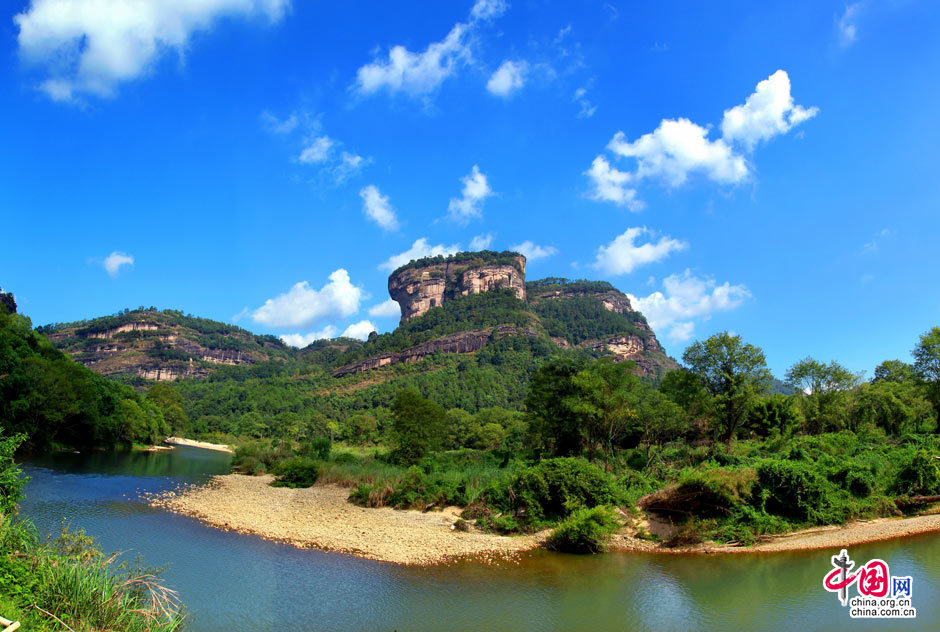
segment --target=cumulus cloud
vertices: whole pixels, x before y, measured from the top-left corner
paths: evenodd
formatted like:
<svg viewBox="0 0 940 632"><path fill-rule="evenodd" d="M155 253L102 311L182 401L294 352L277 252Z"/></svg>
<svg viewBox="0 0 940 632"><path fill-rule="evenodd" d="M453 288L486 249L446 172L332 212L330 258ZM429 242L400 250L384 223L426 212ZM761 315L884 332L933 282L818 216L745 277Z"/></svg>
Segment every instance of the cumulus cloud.
<svg viewBox="0 0 940 632"><path fill-rule="evenodd" d="M597 156L592 163L591 168L584 172L588 177L592 185L591 198L600 201L612 202L617 205L626 207L633 211L638 211L643 209L645 205L642 201L637 199L637 190L632 184L634 180L634 174L622 171L612 166L604 156Z"/></svg>
<svg viewBox="0 0 940 632"><path fill-rule="evenodd" d="M368 312L371 317L401 317L401 309L398 303L392 299L388 299L382 303L376 305L370 308Z"/></svg>
<svg viewBox="0 0 940 632"><path fill-rule="evenodd" d="M341 337L347 337L362 340L366 340L369 336L371 332L376 331L376 326L367 320L363 320L350 325L342 332Z"/></svg>
<svg viewBox="0 0 940 632"><path fill-rule="evenodd" d="M491 76L486 85L487 90L492 94L504 98L508 98L524 86L527 72L528 72L528 63L524 61L515 62L507 59Z"/></svg>
<svg viewBox="0 0 940 632"><path fill-rule="evenodd" d="M252 319L256 322L275 327L300 327L320 318L335 317L345 317L358 312L363 290L351 284L348 272L341 268L330 274L328 283L319 290L311 288L307 281L298 282L287 292L267 301L252 313Z"/></svg>
<svg viewBox="0 0 940 632"><path fill-rule="evenodd" d="M303 348L317 340L335 338L338 330L334 325L327 325L321 330L304 334L298 333L282 335L278 337L286 344L298 348Z"/></svg>
<svg viewBox="0 0 940 632"><path fill-rule="evenodd" d="M118 275L122 266L133 266L134 262L134 257L125 253L117 251L114 251L103 260L102 265L111 278L116 278Z"/></svg>
<svg viewBox="0 0 940 632"><path fill-rule="evenodd" d="M279 21L289 6L289 0L201 0L197 2L173 0L32 0L27 8L13 18L18 28L17 41L21 57L27 62L45 67L49 76L38 87L51 98L60 101L71 101L84 94L106 97L114 94L117 83L134 79L148 72L164 53L174 50L182 56L196 32L209 30L216 21L229 16L260 17L271 23Z"/></svg>
<svg viewBox="0 0 940 632"><path fill-rule="evenodd" d="M474 236L470 243L470 251L488 250L493 241L493 235L489 233Z"/></svg>
<svg viewBox="0 0 940 632"><path fill-rule="evenodd" d="M637 187L644 180L660 181L670 188L681 186L692 175L700 175L718 184L733 185L746 181L750 174L748 156L760 142L784 133L819 113L816 107L805 108L794 103L789 77L785 71L779 70L759 83L754 93L747 98L744 104L725 110L721 125L722 137L709 139L711 128L697 124L686 118L663 119L654 131L629 142L623 132L617 132L606 147L615 157L634 160L633 171L621 171L612 166L603 155L598 155L585 173L591 185L590 198L606 201L637 210L641 204L637 197Z"/></svg>
<svg viewBox="0 0 940 632"><path fill-rule="evenodd" d="M339 162L333 167L333 176L338 185L350 177L356 174L367 164L372 160L350 152L342 151Z"/></svg>
<svg viewBox="0 0 940 632"><path fill-rule="evenodd" d="M804 108L795 104L791 92L790 80L786 72L778 70L768 78L759 82L754 93L747 98L745 103L725 111L721 126L723 137L726 141L740 143L751 151L759 142L787 132L793 127L815 116L819 112L817 107Z"/></svg>
<svg viewBox="0 0 940 632"><path fill-rule="evenodd" d="M856 40L857 34L857 30L856 21L861 7L861 3L854 3L846 6L844 11L837 24L840 44L844 47L848 47Z"/></svg>
<svg viewBox="0 0 940 632"><path fill-rule="evenodd" d="M451 198L448 207L448 218L458 223L465 224L471 219L481 217L483 204L486 198L494 194L488 183L486 175L482 173L477 165L473 165L471 173L461 179L463 186L461 198Z"/></svg>
<svg viewBox="0 0 940 632"><path fill-rule="evenodd" d="M694 332L695 320L708 320L713 313L735 309L752 296L746 285L732 285L728 282L718 285L713 279L702 279L695 276L688 269L682 274L673 274L663 280L663 291L657 291L645 297L637 297L631 294L627 294L634 308L643 313L654 330L666 331L666 335L672 340L677 342L690 339Z"/></svg>
<svg viewBox="0 0 940 632"><path fill-rule="evenodd" d="M327 136L320 136L310 140L302 151L298 158L299 162L306 164L315 164L325 162L329 157L330 151L335 142Z"/></svg>
<svg viewBox="0 0 940 632"><path fill-rule="evenodd" d="M391 271L414 260L430 256L445 255L450 255L460 251L460 244L458 243L448 246L442 245L429 245L426 238L418 238L409 249L403 252L392 256L387 260L378 266L380 270L386 270Z"/></svg>
<svg viewBox="0 0 940 632"><path fill-rule="evenodd" d="M363 211L367 217L384 229L392 231L398 230L399 224L395 211L390 205L388 196L383 196L375 185L369 185L360 190L360 196L363 201Z"/></svg>
<svg viewBox="0 0 940 632"><path fill-rule="evenodd" d="M598 248L594 267L612 275L628 274L641 265L658 262L668 257L671 253L684 250L688 247L689 243L666 236L662 236L656 241L651 240L641 244L636 243L638 238L647 235L651 238L655 237L655 232L645 227L634 227L628 229L607 245Z"/></svg>
<svg viewBox="0 0 940 632"><path fill-rule="evenodd" d="M558 251L555 247L549 246L542 246L534 244L531 240L527 240L515 245L511 245L510 249L524 255L529 263L530 262L556 255Z"/></svg>
<svg viewBox="0 0 940 632"><path fill-rule="evenodd" d="M469 21L457 23L443 40L430 43L423 52L413 52L400 45L392 46L385 59L377 59L358 68L355 89L362 95L371 95L383 90L393 93L401 92L411 96L426 96L433 92L448 78L456 74L459 68L473 60L469 39L479 23L499 17L509 6L503 0L478 0L471 9Z"/></svg>

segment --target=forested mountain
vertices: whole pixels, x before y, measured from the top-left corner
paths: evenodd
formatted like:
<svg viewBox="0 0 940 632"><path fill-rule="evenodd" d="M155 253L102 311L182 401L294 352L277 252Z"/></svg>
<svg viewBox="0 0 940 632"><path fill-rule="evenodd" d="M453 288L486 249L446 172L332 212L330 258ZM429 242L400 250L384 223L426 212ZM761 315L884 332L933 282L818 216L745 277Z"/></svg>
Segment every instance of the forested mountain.
<svg viewBox="0 0 940 632"><path fill-rule="evenodd" d="M103 375L138 385L151 381L162 381L206 376L215 368L222 365L250 365L260 362L291 357L293 351L274 336L260 336L235 326L186 314L177 310L139 307L112 315L78 322L45 325L37 328L38 332L47 335L55 347L70 354L75 360Z"/></svg>

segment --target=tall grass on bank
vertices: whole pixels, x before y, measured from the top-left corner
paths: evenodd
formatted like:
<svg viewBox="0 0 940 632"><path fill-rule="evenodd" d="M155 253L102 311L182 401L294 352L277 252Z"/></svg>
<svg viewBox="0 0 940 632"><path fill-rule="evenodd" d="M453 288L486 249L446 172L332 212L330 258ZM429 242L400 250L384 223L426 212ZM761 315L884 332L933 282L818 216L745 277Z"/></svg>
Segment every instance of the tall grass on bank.
<svg viewBox="0 0 940 632"><path fill-rule="evenodd" d="M46 543L40 542L33 527L27 522L0 516L0 603L5 617L15 616L22 622L23 629L48 632L70 629L76 631L108 630L114 632L171 632L182 629L184 616L176 593L162 584L154 572L117 563L114 556L106 558L94 545L93 541L81 531L71 532L65 529L57 539Z"/></svg>

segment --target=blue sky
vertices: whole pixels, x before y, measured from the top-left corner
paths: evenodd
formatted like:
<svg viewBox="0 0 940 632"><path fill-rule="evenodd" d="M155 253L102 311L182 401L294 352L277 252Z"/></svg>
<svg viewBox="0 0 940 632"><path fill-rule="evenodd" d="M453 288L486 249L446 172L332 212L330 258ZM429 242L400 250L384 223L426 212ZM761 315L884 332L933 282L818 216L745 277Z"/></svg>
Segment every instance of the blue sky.
<svg viewBox="0 0 940 632"><path fill-rule="evenodd" d="M302 343L318 336L393 330L398 316L385 304L387 271L412 256L474 247L521 248L529 255L528 277L559 276L608 280L635 299L670 354L679 357L688 343L727 328L763 348L776 375L807 354L869 372L883 359L907 358L918 335L939 322L940 296L936 291L940 146L937 105L940 88L940 4L912 1L745 3L502 2L320 3L283 0L135 0L33 0L6 3L0 22L0 211L4 233L0 281L37 325L93 317L140 305L176 308Z"/></svg>

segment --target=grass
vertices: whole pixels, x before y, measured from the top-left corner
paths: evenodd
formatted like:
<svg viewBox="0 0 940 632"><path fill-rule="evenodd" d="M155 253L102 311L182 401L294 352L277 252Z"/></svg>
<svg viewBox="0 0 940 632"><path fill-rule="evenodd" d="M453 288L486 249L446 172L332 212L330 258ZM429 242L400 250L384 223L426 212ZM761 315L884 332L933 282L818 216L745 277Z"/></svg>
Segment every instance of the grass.
<svg viewBox="0 0 940 632"><path fill-rule="evenodd" d="M184 618L175 592L165 587L154 572L117 563L114 556L106 557L94 546L94 542L83 531L71 532L65 529L55 541L42 543L30 523L0 516L0 606L4 617L18 619L26 630L49 632L67 629L78 631L107 630L114 632L170 632L181 630Z"/></svg>

